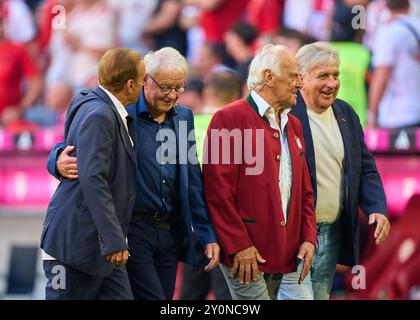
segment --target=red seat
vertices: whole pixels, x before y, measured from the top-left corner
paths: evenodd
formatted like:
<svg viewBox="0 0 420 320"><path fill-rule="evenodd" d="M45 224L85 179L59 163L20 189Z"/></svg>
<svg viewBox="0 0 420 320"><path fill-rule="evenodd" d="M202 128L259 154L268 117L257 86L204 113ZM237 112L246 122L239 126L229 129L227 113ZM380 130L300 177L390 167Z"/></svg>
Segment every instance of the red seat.
<svg viewBox="0 0 420 320"><path fill-rule="evenodd" d="M401 299L410 299L410 290L415 286L420 286L420 254L417 253L416 257L412 259L402 268L398 274L395 279L394 285L394 289L397 295Z"/></svg>
<svg viewBox="0 0 420 320"><path fill-rule="evenodd" d="M403 215L400 218L392 227L390 235L383 245L376 247L369 256L364 256L361 260L361 264L365 269L366 273L365 284L366 289L353 290L351 285L353 280L356 275L350 272L346 276L345 283L347 288L352 292L347 298L352 299L407 299L409 296L409 291L411 287L420 283L420 241L420 195L413 195L408 203ZM374 241L371 234L368 241Z"/></svg>

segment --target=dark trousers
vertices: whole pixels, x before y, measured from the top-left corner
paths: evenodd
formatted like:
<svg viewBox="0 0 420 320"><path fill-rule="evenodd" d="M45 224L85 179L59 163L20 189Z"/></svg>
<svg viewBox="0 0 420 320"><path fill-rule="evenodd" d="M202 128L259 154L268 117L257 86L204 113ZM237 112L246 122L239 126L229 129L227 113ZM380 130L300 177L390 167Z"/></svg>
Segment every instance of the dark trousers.
<svg viewBox="0 0 420 320"><path fill-rule="evenodd" d="M204 249L198 239L194 236L195 244L195 258L197 262L197 266L193 266L185 264L184 263L182 273L181 300L205 300L209 293L213 292L216 300L232 300L228 287L222 272L218 266L209 272L205 272L204 268L209 262L204 253Z"/></svg>
<svg viewBox="0 0 420 320"><path fill-rule="evenodd" d="M133 218L131 222L128 237L128 241L130 249L130 256L127 264L127 268L134 298L137 300L172 300L175 288L178 259L178 250L173 236L171 230L158 228L138 219Z"/></svg>
<svg viewBox="0 0 420 320"><path fill-rule="evenodd" d="M125 266L121 267L115 267L110 275L106 277L95 277L70 267L58 261L52 260L43 260L43 268L48 281L46 287L46 300L133 300L130 284Z"/></svg>

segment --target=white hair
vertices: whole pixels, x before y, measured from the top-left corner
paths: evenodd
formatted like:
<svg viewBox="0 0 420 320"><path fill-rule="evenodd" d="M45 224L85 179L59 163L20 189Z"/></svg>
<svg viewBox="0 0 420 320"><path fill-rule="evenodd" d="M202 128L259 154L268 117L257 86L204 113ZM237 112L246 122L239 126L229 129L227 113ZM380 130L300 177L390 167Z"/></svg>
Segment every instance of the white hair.
<svg viewBox="0 0 420 320"><path fill-rule="evenodd" d="M324 65L337 64L338 67L340 62L337 50L330 45L329 43L320 41L305 45L299 49L295 56L297 61L299 65L299 70L302 75L307 75L310 70L315 67L319 65Z"/></svg>
<svg viewBox="0 0 420 320"><path fill-rule="evenodd" d="M165 47L156 51L152 51L146 54L144 58L145 68L147 73L153 76L158 70L163 69L166 71L177 71L181 70L186 76L188 69L187 60L175 49L171 47Z"/></svg>
<svg viewBox="0 0 420 320"><path fill-rule="evenodd" d="M250 90L259 90L264 84L264 71L269 70L275 74L275 75L279 76L281 71L280 68L279 57L281 52L290 52L285 46L281 45L267 44L262 48L257 51L255 56L250 64L248 77L247 80L247 85Z"/></svg>

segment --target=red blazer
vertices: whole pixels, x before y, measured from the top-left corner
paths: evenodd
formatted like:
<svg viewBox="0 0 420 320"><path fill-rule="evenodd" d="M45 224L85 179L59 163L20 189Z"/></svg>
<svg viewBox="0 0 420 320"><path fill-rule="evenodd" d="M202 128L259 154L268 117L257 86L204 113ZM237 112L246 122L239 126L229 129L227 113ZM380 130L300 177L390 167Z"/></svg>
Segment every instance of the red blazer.
<svg viewBox="0 0 420 320"><path fill-rule="evenodd" d="M204 189L209 210L222 250L221 263L232 266L234 253L254 245L267 263L258 265L261 271L269 273L287 273L296 271L298 250L303 241L308 241L316 245L317 232L312 187L305 157L305 149L301 124L298 119L289 113L286 127L293 172L291 196L286 223L282 209L278 183L280 154L279 131L272 128L258 113L257 108L250 95L247 100L242 99L234 102L217 112L210 123L204 148L203 167ZM254 175L247 174L246 169L255 168L256 164L251 162L245 154L252 143L252 155L256 157L257 143L257 129L263 133L263 141L259 140L259 148L263 143L263 151L257 161L257 166L263 166L260 174ZM211 129L235 129L243 134L242 139L237 139L240 143L234 144L234 137L224 142ZM245 131L252 131L252 139L246 139ZM230 162L226 158L226 153L230 153ZM228 150L224 155L222 149Z"/></svg>

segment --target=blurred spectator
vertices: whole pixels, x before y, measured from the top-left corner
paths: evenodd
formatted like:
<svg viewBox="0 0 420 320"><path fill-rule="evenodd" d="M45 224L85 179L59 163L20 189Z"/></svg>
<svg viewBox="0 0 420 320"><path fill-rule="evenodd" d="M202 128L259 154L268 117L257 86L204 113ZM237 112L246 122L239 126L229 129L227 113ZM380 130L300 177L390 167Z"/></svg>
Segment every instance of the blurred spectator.
<svg viewBox="0 0 420 320"><path fill-rule="evenodd" d="M221 68L225 68L224 61L225 53L223 45L214 43L206 43L199 49L198 58L198 63L196 66L197 70L203 79L204 79L216 69Z"/></svg>
<svg viewBox="0 0 420 320"><path fill-rule="evenodd" d="M241 81L238 74L232 69L217 69L210 73L204 84L204 88L202 88L202 103L200 107L196 112L194 116L196 135L196 144L198 158L201 164L204 142L208 126L214 113L232 101L239 99L241 96Z"/></svg>
<svg viewBox="0 0 420 320"><path fill-rule="evenodd" d="M418 0L411 0L410 3L410 14L414 15L420 18L420 1Z"/></svg>
<svg viewBox="0 0 420 320"><path fill-rule="evenodd" d="M25 0L25 2L28 6L32 12L35 12L40 5L40 4L44 2L46 0Z"/></svg>
<svg viewBox="0 0 420 320"><path fill-rule="evenodd" d="M327 40L330 38L331 28L331 21L334 8L334 0L314 0L312 10L309 19L306 33L318 40ZM336 2L340 0L336 0Z"/></svg>
<svg viewBox="0 0 420 320"><path fill-rule="evenodd" d="M374 69L369 96L369 110L367 122L368 127L399 128L415 126L420 126L420 43L420 19L415 16L409 16L409 0L387 0L387 5L391 12L390 21L381 27L376 38L373 54L373 63Z"/></svg>
<svg viewBox="0 0 420 320"><path fill-rule="evenodd" d="M145 28L144 32L144 36L149 43L149 45L154 51L166 47L171 47L176 49L184 56L186 56L187 50L187 40L186 31L181 29L179 25L179 21L182 7L182 0L159 0L158 6L153 16Z"/></svg>
<svg viewBox="0 0 420 320"><path fill-rule="evenodd" d="M355 17L358 13L352 11L353 6L357 5L361 5L366 7L370 0L335 0L335 8L333 16L331 35L331 41L355 41L359 42L361 34L362 29L355 28L352 22Z"/></svg>
<svg viewBox="0 0 420 320"><path fill-rule="evenodd" d="M340 60L339 70L340 72L340 89L338 93L337 98L341 99L349 103L357 114L363 127L365 126L366 120L367 106L366 77L370 60L370 54L367 48L358 43L350 42L334 42L330 44L337 50Z"/></svg>
<svg viewBox="0 0 420 320"><path fill-rule="evenodd" d="M365 33L363 39L363 44L371 51L373 51L373 47L375 40L376 35L379 28L381 26L389 19L390 13L389 9L386 5L386 0L373 0L367 5L366 12L366 28Z"/></svg>
<svg viewBox="0 0 420 320"><path fill-rule="evenodd" d="M68 107L73 97L73 91L71 87L64 83L56 83L49 86L46 92L45 105L36 105L28 110L25 115L26 120L43 127L54 127L59 130L64 130L65 115Z"/></svg>
<svg viewBox="0 0 420 320"><path fill-rule="evenodd" d="M246 22L240 22L235 24L226 32L225 37L225 44L227 52L235 61L235 69L238 73L243 83L247 79L248 75L248 68L250 63L254 56L254 51L253 46L254 42L258 35L258 31L255 27L250 24Z"/></svg>
<svg viewBox="0 0 420 320"><path fill-rule="evenodd" d="M308 44L315 41L315 39L305 34L293 29L283 28L280 33L279 33L274 37L273 42L276 44L280 44L286 46L291 52L295 54L303 45Z"/></svg>
<svg viewBox="0 0 420 320"><path fill-rule="evenodd" d="M186 91L180 96L178 101L180 105L184 105L188 107L192 110L194 114L201 113L203 103L202 99L203 87L203 81L199 78L196 77L188 79L186 86ZM201 251L201 245L200 248Z"/></svg>
<svg viewBox="0 0 420 320"><path fill-rule="evenodd" d="M197 64L199 60L198 53L204 42L204 34L202 29L199 24L201 14L201 10L195 6L187 5L182 8L180 20L180 27L186 31L187 35L187 44L188 44L186 57L189 64Z"/></svg>
<svg viewBox="0 0 420 320"><path fill-rule="evenodd" d="M217 111L223 107L231 102L240 98L241 96L241 79L238 73L233 70L216 70L208 77L205 83L203 91L203 107L201 111L202 114L206 114L213 115ZM207 130L207 127L203 129Z"/></svg>
<svg viewBox="0 0 420 320"><path fill-rule="evenodd" d="M60 0L60 5L65 11L65 17L56 15L51 11L55 5L57 5L59 0L46 1L46 3L42 10L42 16L41 23L42 27L40 35L43 39L40 39L41 46L45 46L48 48L49 62L46 73L46 85L47 95L49 94L48 91L51 86L56 83L66 83L67 85L72 87L71 74L69 71L69 65L71 65L73 57L73 51L71 46L66 40L66 35L68 32L66 26L69 22L67 16L71 17L71 12L74 6L74 0ZM65 22L67 24L59 27L60 24ZM56 25L57 27L51 27Z"/></svg>
<svg viewBox="0 0 420 320"><path fill-rule="evenodd" d="M247 9L247 19L254 27L258 29L261 34L266 35L274 35L278 31L281 24L282 19L283 15L283 11L285 0L250 0Z"/></svg>
<svg viewBox="0 0 420 320"><path fill-rule="evenodd" d="M142 37L144 31L149 23L158 4L158 0L121 0L117 1L113 0L107 0L107 2L111 8L115 11L117 18L116 30L119 46L134 49L144 54L148 51Z"/></svg>
<svg viewBox="0 0 420 320"><path fill-rule="evenodd" d="M36 66L32 60L25 46L13 43L4 37L3 17L0 13L0 104L0 125L8 125L15 121L19 120L22 116L24 111L34 104L41 92L42 86L42 81Z"/></svg>
<svg viewBox="0 0 420 320"><path fill-rule="evenodd" d="M283 18L284 26L289 29L293 29L309 35L318 40L328 40L331 27L330 25L330 21L334 4L334 0L286 0L285 3L284 14Z"/></svg>
<svg viewBox="0 0 420 320"><path fill-rule="evenodd" d="M57 9L57 5L63 5L63 3L69 2L72 0L45 0L41 6L38 21L39 34L38 37L38 43L41 51L45 51L49 45L53 29L52 25L54 18L61 12Z"/></svg>
<svg viewBox="0 0 420 320"><path fill-rule="evenodd" d="M204 32L205 42L222 43L225 32L234 24L239 21L243 20L243 16L245 13L249 0L184 0L184 4L196 6L202 10L202 14L200 23Z"/></svg>
<svg viewBox="0 0 420 320"><path fill-rule="evenodd" d="M285 0L283 19L283 24L285 28L296 30L303 33L307 33L307 28L312 10L315 0Z"/></svg>
<svg viewBox="0 0 420 320"><path fill-rule="evenodd" d="M2 13L4 21L5 35L6 38L14 42L23 43L27 43L34 39L36 35L36 29L34 20L32 14L29 7L23 0L0 0L0 6Z"/></svg>
<svg viewBox="0 0 420 320"><path fill-rule="evenodd" d="M387 22L390 18L390 11L386 4L386 0L373 0L367 5L366 12L366 28L365 33L363 39L363 44L371 51L373 51L373 46L375 42L375 37L380 27ZM409 14L416 16L420 18L420 0L410 0L410 9Z"/></svg>
<svg viewBox="0 0 420 320"><path fill-rule="evenodd" d="M111 10L103 0L79 0L75 2L75 6L67 16L67 28L63 32L66 45L71 49L71 59L68 63L68 67L71 83L77 91L84 87L93 87L97 85L97 67L100 58L106 50L113 47L116 44L114 31L115 29L115 18Z"/></svg>

